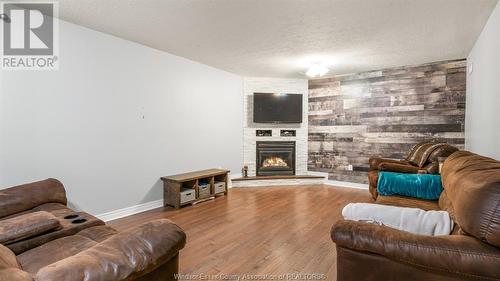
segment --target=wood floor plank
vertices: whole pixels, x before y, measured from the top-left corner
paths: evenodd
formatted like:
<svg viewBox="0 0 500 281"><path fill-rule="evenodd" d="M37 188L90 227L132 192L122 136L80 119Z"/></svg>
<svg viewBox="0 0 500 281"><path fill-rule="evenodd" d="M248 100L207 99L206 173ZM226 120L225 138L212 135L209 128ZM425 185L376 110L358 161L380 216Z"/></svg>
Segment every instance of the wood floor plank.
<svg viewBox="0 0 500 281"><path fill-rule="evenodd" d="M318 273L327 275L326 280L335 280L336 260L334 243L330 240L330 228L341 216L341 209L349 202L372 202L367 190L341 188L323 185L311 185L309 186L279 186L230 189L227 196L219 197L214 200L176 210L172 208L160 208L113 221L107 223L120 231L160 218L166 218L172 220L185 230L188 238L187 246L180 253L180 273L199 274L272 274L276 275L290 273Z"/></svg>

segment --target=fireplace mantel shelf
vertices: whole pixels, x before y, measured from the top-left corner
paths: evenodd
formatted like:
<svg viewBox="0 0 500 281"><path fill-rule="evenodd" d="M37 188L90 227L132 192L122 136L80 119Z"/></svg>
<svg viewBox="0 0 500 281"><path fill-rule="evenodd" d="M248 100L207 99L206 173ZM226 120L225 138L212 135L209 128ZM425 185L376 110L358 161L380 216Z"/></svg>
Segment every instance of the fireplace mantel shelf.
<svg viewBox="0 0 500 281"><path fill-rule="evenodd" d="M257 176L241 177L232 179L232 181L240 181L259 180L267 180L288 179L320 179L324 178L323 176L305 175L276 175L274 176Z"/></svg>

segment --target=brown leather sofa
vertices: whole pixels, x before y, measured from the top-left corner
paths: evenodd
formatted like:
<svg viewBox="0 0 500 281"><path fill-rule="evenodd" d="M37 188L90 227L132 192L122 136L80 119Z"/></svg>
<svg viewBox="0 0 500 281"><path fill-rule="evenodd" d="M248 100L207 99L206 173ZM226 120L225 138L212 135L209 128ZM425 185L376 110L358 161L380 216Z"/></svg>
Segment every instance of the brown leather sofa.
<svg viewBox="0 0 500 281"><path fill-rule="evenodd" d="M337 276L339 281L358 280L436 280L442 281L453 280L500 280L500 162L493 159L481 156L465 151L457 151L447 158L441 171L444 190L437 202L420 200L422 209L440 209L448 211L456 224L451 235L443 236L422 236L370 223L342 220L334 225L331 232L331 238L336 243L337 255ZM406 201L404 197L390 197L385 202L405 207L418 205L419 200L413 199Z"/></svg>
<svg viewBox="0 0 500 281"><path fill-rule="evenodd" d="M75 212L66 206L67 201L64 186L54 178L0 190L0 280L16 281L83 280L91 281L96 280L174 280L174 274L178 272L178 253L185 246L186 236L182 229L168 220L156 220L122 232L118 232L100 220L85 212Z"/></svg>
<svg viewBox="0 0 500 281"><path fill-rule="evenodd" d="M425 141L414 145L405 159L390 159L378 157L371 157L369 160L369 169L368 173L369 185L369 190L375 200L378 197L377 188L378 175L379 171L388 171L402 173L412 173L435 174L439 173L439 158L445 158L458 150L458 148L445 143L430 141Z"/></svg>

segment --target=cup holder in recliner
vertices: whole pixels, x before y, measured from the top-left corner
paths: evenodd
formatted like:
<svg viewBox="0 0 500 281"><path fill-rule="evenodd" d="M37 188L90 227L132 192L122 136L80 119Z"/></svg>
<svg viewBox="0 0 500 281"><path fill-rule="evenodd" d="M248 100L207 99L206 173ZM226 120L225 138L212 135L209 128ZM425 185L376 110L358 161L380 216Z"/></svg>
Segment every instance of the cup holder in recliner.
<svg viewBox="0 0 500 281"><path fill-rule="evenodd" d="M65 216L64 219L71 220L69 219L74 219L78 217L78 214L72 214Z"/></svg>
<svg viewBox="0 0 500 281"><path fill-rule="evenodd" d="M87 221L87 219L81 218L77 219L74 220L70 222L73 224L78 224L83 223Z"/></svg>

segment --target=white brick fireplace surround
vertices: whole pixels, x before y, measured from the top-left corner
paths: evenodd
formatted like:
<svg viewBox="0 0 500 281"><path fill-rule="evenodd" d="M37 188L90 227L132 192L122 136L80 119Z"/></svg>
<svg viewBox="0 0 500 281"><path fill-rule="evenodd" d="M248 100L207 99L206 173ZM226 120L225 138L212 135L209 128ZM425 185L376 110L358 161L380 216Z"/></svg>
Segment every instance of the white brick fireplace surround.
<svg viewBox="0 0 500 281"><path fill-rule="evenodd" d="M243 82L244 102L244 164L249 167L248 176L256 176L256 141L295 141L296 145L296 175L308 175L307 168L308 146L307 142L308 136L308 81L304 79L257 78L244 78ZM303 115L301 124L259 124L253 122L253 93L257 92L264 93L278 93L299 94L303 94ZM298 179L290 180L263 181L259 180L255 181L233 182L233 186L255 186L265 184L269 185L284 184L307 184L312 183L312 179L296 180ZM296 137L280 137L280 130L296 130ZM256 137L256 130L272 130L272 136L268 137ZM319 182L316 178L315 182Z"/></svg>

